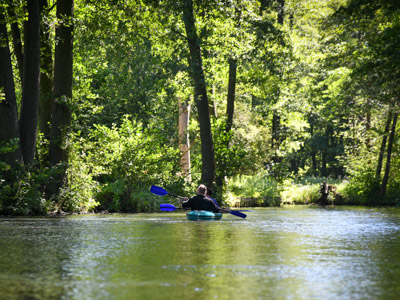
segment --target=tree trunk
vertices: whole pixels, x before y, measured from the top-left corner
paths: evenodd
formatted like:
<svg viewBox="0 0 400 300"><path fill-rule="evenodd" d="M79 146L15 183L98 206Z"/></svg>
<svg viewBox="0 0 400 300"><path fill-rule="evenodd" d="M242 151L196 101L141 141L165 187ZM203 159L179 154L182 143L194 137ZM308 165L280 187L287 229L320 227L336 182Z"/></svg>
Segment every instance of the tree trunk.
<svg viewBox="0 0 400 300"><path fill-rule="evenodd" d="M386 146L387 138L389 134L390 126L390 125L392 121L392 113L390 109L389 111L386 123L382 140L380 149L377 167L376 172L376 178L380 180L382 168L384 155Z"/></svg>
<svg viewBox="0 0 400 300"><path fill-rule="evenodd" d="M71 120L71 114L70 103L72 96L73 57L73 24L74 0L59 0L57 3L57 18L59 21L56 30L56 41L54 67L54 102L51 121L51 130L49 156L50 163L56 165L62 162L67 162L68 158L67 154L67 150L64 146L70 128ZM46 193L48 197L57 194L64 180L65 172L63 171L49 187Z"/></svg>
<svg viewBox="0 0 400 300"><path fill-rule="evenodd" d="M284 19L284 12L285 0L278 0L278 16L277 20L278 24L283 25Z"/></svg>
<svg viewBox="0 0 400 300"><path fill-rule="evenodd" d="M10 1L10 5L7 8L9 17L13 20L11 24L11 31L13 39L13 45L14 53L17 59L17 63L21 82L21 86L22 86L23 76L23 66L24 62L22 46L22 42L21 35L18 23L18 21L13 5L16 1Z"/></svg>
<svg viewBox="0 0 400 300"><path fill-rule="evenodd" d="M181 171L183 176L191 183L190 165L191 161L190 160L189 137L188 129L190 114L190 104L186 103L182 103L178 98L179 110L179 147L181 155L180 162Z"/></svg>
<svg viewBox="0 0 400 300"><path fill-rule="evenodd" d="M372 100L368 99L366 101L366 110L367 108L366 115L366 134L367 138L366 139L366 146L368 150L371 150L372 146L371 137L370 138L371 122L371 101Z"/></svg>
<svg viewBox="0 0 400 300"><path fill-rule="evenodd" d="M280 132L281 126L281 118L276 111L273 112L272 125L272 134L271 145L274 152L274 161L275 165L279 163L281 159L278 154L278 150L280 146L281 142ZM284 9L285 1L283 0L278 0L278 13L277 20L278 24L283 25L284 17Z"/></svg>
<svg viewBox="0 0 400 300"><path fill-rule="evenodd" d="M196 30L193 12L193 5L192 0L183 0L183 19L187 36L191 59L191 75L194 81L195 89L195 101L198 111L198 118L200 126L200 131L202 155L202 175L201 179L203 183L209 186L213 184L215 177L215 156L211 128L208 99L205 79L200 48L200 42Z"/></svg>
<svg viewBox="0 0 400 300"><path fill-rule="evenodd" d="M226 119L225 132L228 134L231 130L233 123L234 108L235 98L236 83L237 75L237 61L231 58L229 60L229 70L228 89L227 98L226 115ZM218 169L218 173L216 177L216 184L219 188L223 186L224 178L226 175L226 167L227 169L225 158L220 163L220 165ZM228 148L229 146L229 139L224 146Z"/></svg>
<svg viewBox="0 0 400 300"><path fill-rule="evenodd" d="M213 82L211 89L211 102L209 107L210 113L210 115L216 118L218 117L217 108L217 104L215 100L215 85Z"/></svg>
<svg viewBox="0 0 400 300"><path fill-rule="evenodd" d="M28 20L24 22L24 52L23 83L21 105L20 125L21 147L23 158L25 164L32 164L34 160L34 156L36 148L36 143L38 116L39 94L40 59L40 21L39 2L36 0L27 0Z"/></svg>
<svg viewBox="0 0 400 300"><path fill-rule="evenodd" d="M5 143L9 143L13 139L17 140L17 147L12 151L4 153L0 153L0 161L6 162L12 165L16 162L21 163L22 161L22 157L19 138L18 115L16 100L14 81L13 77L11 57L5 19L5 13L0 6L0 149Z"/></svg>
<svg viewBox="0 0 400 300"><path fill-rule="evenodd" d="M236 82L237 74L237 64L236 60L232 59L229 59L229 80L228 85L227 104L226 113L227 117L226 126L226 131L227 133L231 130L233 122L234 109L235 97Z"/></svg>
<svg viewBox="0 0 400 300"><path fill-rule="evenodd" d="M322 156L321 159L321 173L323 177L327 176L327 151L326 149L322 149L321 156Z"/></svg>
<svg viewBox="0 0 400 300"><path fill-rule="evenodd" d="M318 169L317 162L316 153L315 146L314 148L311 144L311 150L310 148L311 153L311 157L313 174L316 175L317 175L317 167ZM308 121L310 125L310 131L311 141L313 140L314 136L314 118L310 116L308 119Z"/></svg>
<svg viewBox="0 0 400 300"><path fill-rule="evenodd" d="M53 101L53 65L51 41L51 29L50 25L46 21L45 17L47 14L48 4L47 0L40 0L40 5L42 17L41 26L41 58L40 87L39 110L39 127L40 131L44 134L45 138L49 140L51 131L50 126L51 120L51 116Z"/></svg>
<svg viewBox="0 0 400 300"><path fill-rule="evenodd" d="M379 196L381 199L385 197L386 191L387 186L389 178L390 166L391 157L393 144L395 135L396 127L398 117L398 113L396 111L393 116L393 120L392 124L391 131L388 143L387 155L386 162L385 173L382 182L380 190Z"/></svg>

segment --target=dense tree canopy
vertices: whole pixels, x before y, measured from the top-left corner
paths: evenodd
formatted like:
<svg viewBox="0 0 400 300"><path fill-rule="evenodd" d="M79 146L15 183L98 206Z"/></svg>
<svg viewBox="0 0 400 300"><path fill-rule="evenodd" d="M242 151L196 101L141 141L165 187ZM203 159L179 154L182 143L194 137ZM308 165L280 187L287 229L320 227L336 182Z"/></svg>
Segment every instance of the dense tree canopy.
<svg viewBox="0 0 400 300"><path fill-rule="evenodd" d="M49 210L85 211L95 209L138 212L155 209L157 201L146 192L151 184L162 185L186 194L201 181L214 188L220 197L229 189L227 179L242 175L267 177L279 184L288 179L294 181L308 177L348 178L345 195L355 203L398 204L400 160L397 128L400 78L400 3L394 0L311 0L239 0L205 1L136 0L122 1L60 0L56 1L6 0L0 5L0 211L6 214L42 214ZM191 151L190 175L180 169L179 135L178 131L179 103L186 103L191 110L187 133L189 144L185 151Z"/></svg>

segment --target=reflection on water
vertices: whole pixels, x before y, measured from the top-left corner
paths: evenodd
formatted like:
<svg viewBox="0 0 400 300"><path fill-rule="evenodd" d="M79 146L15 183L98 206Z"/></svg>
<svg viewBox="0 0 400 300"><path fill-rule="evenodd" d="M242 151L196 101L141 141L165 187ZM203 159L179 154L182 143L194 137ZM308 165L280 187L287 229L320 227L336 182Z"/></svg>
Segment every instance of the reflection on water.
<svg viewBox="0 0 400 300"><path fill-rule="evenodd" d="M390 209L290 207L258 209L248 213L248 219L241 219L227 214L221 221L188 221L183 213L163 213L159 214L74 216L59 218L0 218L0 299L185 299L313 299L395 299L400 293L400 210Z"/></svg>

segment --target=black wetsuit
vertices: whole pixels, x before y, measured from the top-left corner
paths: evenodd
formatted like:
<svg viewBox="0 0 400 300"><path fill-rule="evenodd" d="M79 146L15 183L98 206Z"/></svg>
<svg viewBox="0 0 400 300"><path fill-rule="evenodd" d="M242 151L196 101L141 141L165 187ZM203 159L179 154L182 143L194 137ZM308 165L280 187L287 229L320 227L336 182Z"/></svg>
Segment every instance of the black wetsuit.
<svg viewBox="0 0 400 300"><path fill-rule="evenodd" d="M219 212L220 211L213 201L213 200L203 195L197 195L193 197L182 203L182 207L190 208L193 210L203 210L215 212Z"/></svg>

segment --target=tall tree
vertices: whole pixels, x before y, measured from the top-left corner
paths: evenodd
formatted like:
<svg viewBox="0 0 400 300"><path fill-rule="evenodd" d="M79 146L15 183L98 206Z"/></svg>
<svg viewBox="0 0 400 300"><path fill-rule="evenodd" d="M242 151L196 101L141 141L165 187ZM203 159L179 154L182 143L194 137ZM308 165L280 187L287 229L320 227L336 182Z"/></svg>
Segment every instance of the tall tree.
<svg viewBox="0 0 400 300"><path fill-rule="evenodd" d="M7 30L5 20L5 12L4 7L0 5L0 148L14 139L16 142L16 149L4 153L0 152L0 160L13 164L16 161L21 163L22 161L19 138L18 115L12 67Z"/></svg>
<svg viewBox="0 0 400 300"><path fill-rule="evenodd" d="M397 120L398 118L398 112L393 113L393 119L391 128L391 132L389 137L387 153L385 170L384 177L383 177L379 192L379 197L381 198L385 197L387 187L389 179L389 176L391 164L392 150L395 136Z"/></svg>
<svg viewBox="0 0 400 300"><path fill-rule="evenodd" d="M390 109L387 118L381 143L381 146L379 152L378 162L376 172L376 178L380 180L384 156L386 147L387 139L389 134L390 128L390 126L392 122L392 116L393 114L391 110Z"/></svg>
<svg viewBox="0 0 400 300"><path fill-rule="evenodd" d="M17 63L21 82L23 79L23 62L24 64L23 54L22 43L21 34L18 22L18 17L15 11L16 9L15 5L16 1L8 1L10 2L8 6L7 7L8 16L11 21L11 29L13 40L13 44L14 54L17 59Z"/></svg>
<svg viewBox="0 0 400 300"><path fill-rule="evenodd" d="M226 115L227 119L226 124L226 131L228 134L232 127L233 121L234 112L235 94L236 90L237 70L237 61L233 58L229 59L229 72L228 89L227 98Z"/></svg>
<svg viewBox="0 0 400 300"><path fill-rule="evenodd" d="M278 154L278 150L280 146L281 140L280 132L281 130L281 117L279 113L275 110L273 111L272 122L272 132L271 147L274 151L274 163L277 164L279 163L280 159ZM281 26L283 26L284 18L284 10L285 0L278 0L278 6L277 23ZM282 79L283 72L282 68L281 70L278 70L279 77L281 77ZM278 91L278 96L280 93L280 91Z"/></svg>
<svg viewBox="0 0 400 300"><path fill-rule="evenodd" d="M23 83L21 105L20 125L21 149L25 164L32 164L34 160L34 156L36 148L37 127L38 119L39 93L40 59L40 16L39 1L35 0L27 0L28 19L24 23L24 54Z"/></svg>
<svg viewBox="0 0 400 300"><path fill-rule="evenodd" d="M344 41L344 47L340 47L340 54L335 57L341 65L347 65L351 68L350 87L347 92L352 94L354 98L372 99L376 102L377 110L381 117L387 119L385 134L380 147L376 147L377 164L376 177L379 180L384 157L386 141L388 139L386 154L386 164L383 179L375 195L382 201L386 194L386 189L391 178L389 177L392 157L392 147L397 119L398 99L399 74L400 70L398 62L400 58L400 17L400 1L384 0L369 1L365 0L349 0L342 5L333 16L335 21L332 28L341 34L337 35ZM386 112L382 110L382 106L386 106L391 103L395 103L393 112L384 117ZM365 100L363 105L368 110L371 102ZM390 135L387 139L390 124L391 124ZM365 135L361 138L365 139Z"/></svg>
<svg viewBox="0 0 400 300"><path fill-rule="evenodd" d="M71 119L72 81L73 71L73 30L74 0L59 0L57 3L57 10L56 14L58 22L56 28L56 41L54 65L54 97L55 101L53 107L51 122L51 131L49 155L49 160L54 166L62 162L67 162L67 149L64 147L67 135L70 129ZM62 172L58 178L48 187L47 196L56 194L61 186L64 178L64 172Z"/></svg>
<svg viewBox="0 0 400 300"><path fill-rule="evenodd" d="M41 57L40 80L39 116L39 128L46 138L50 140L50 135L51 129L50 125L51 121L51 115L53 99L53 61L51 39L51 28L49 18L49 8L47 0L40 0L41 16Z"/></svg>
<svg viewBox="0 0 400 300"><path fill-rule="evenodd" d="M208 185L212 185L215 179L215 159L214 146L212 137L208 98L205 78L200 47L200 41L196 29L193 10L193 4L192 0L184 0L182 5L183 13L183 19L185 26L187 40L190 52L191 68L191 75L193 79L195 88L195 101L198 112L198 118L200 126L200 130L202 159L202 174L201 181Z"/></svg>
<svg viewBox="0 0 400 300"><path fill-rule="evenodd" d="M179 114L179 123L178 127L179 137L179 147L181 155L180 162L181 171L183 176L191 183L190 165L191 165L190 157L189 136L188 130L190 115L190 105L187 100L183 102L178 98Z"/></svg>

